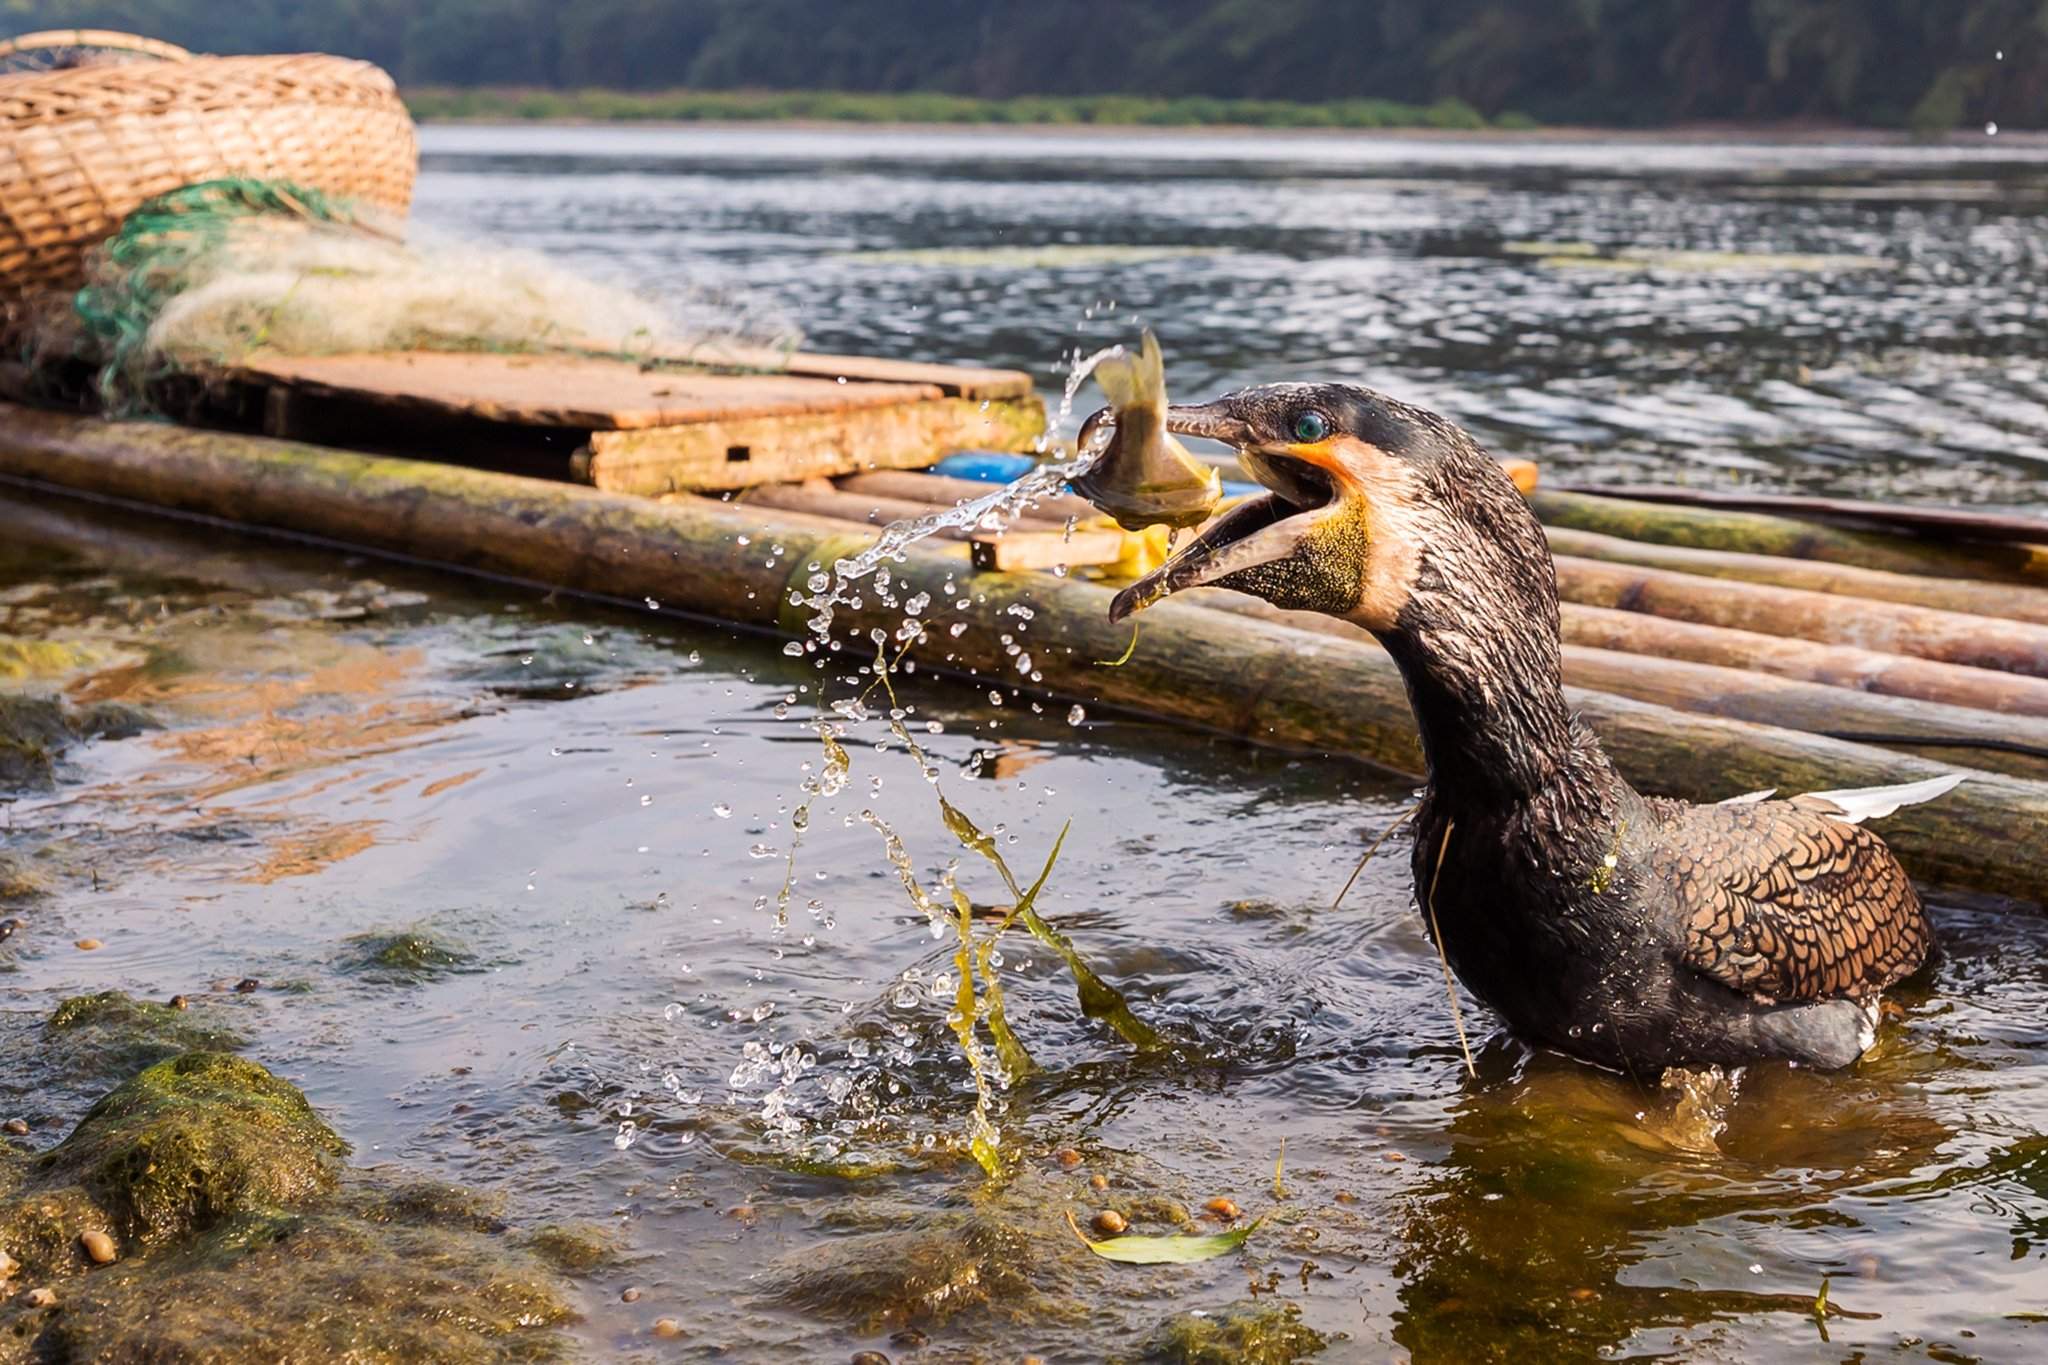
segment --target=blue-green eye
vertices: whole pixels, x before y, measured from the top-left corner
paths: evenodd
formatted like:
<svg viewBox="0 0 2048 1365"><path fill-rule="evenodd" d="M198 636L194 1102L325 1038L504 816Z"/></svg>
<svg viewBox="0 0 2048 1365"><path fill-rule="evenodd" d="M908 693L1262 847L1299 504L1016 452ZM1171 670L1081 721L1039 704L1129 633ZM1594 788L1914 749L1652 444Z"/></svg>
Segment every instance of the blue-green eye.
<svg viewBox="0 0 2048 1365"><path fill-rule="evenodd" d="M1330 434L1329 422L1319 412L1308 410L1300 413L1293 420L1292 433L1296 441L1303 444L1318 444Z"/></svg>

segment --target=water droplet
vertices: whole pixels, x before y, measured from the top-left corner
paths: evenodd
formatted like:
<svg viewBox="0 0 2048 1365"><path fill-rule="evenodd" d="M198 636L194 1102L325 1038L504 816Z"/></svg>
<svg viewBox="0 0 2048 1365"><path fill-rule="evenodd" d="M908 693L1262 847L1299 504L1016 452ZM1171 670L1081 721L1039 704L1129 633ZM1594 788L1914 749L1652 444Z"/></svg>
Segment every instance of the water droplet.
<svg viewBox="0 0 2048 1365"><path fill-rule="evenodd" d="M1984 127L1984 130L1987 136L1995 136L1999 130L1996 121L1987 121Z"/></svg>
<svg viewBox="0 0 2048 1365"><path fill-rule="evenodd" d="M637 1136L637 1126L629 1120L621 1122L613 1141L616 1149L624 1150L632 1146Z"/></svg>
<svg viewBox="0 0 2048 1365"><path fill-rule="evenodd" d="M721 819L729 819L732 814L732 808L728 803L720 802L711 807L714 815Z"/></svg>
<svg viewBox="0 0 2048 1365"><path fill-rule="evenodd" d="M1079 726L1087 719L1084 706L1077 704L1072 706L1067 714L1067 721L1072 726Z"/></svg>
<svg viewBox="0 0 2048 1365"><path fill-rule="evenodd" d="M802 641L792 640L785 644L782 651L786 656L795 657L801 657L805 652L805 647Z"/></svg>
<svg viewBox="0 0 2048 1365"><path fill-rule="evenodd" d="M639 799L639 804L643 807L650 806L653 798L650 794L643 794Z"/></svg>
<svg viewBox="0 0 2048 1365"><path fill-rule="evenodd" d="M651 611L655 611L660 609L660 604L658 600L651 596L646 596L644 600L646 607Z"/></svg>
<svg viewBox="0 0 2048 1365"><path fill-rule="evenodd" d="M777 850L773 847L761 842L757 842L750 847L749 852L753 858L760 859L771 857L775 855ZM765 905L765 896L761 902ZM758 904L756 908L762 908Z"/></svg>

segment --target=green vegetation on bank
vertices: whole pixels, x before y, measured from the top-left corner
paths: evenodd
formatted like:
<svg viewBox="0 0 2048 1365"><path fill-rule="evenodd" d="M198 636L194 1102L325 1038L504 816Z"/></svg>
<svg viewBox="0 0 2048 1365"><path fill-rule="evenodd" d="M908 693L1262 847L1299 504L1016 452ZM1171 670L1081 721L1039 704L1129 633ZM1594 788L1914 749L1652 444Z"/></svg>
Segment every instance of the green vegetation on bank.
<svg viewBox="0 0 2048 1365"><path fill-rule="evenodd" d="M418 119L623 121L838 121L862 123L997 125L1213 126L1470 129L1532 127L1536 121L1510 112L1490 121L1461 100L1444 100L1424 107L1374 98L1320 102L1122 95L983 98L934 92L901 93L676 90L640 92L598 89L558 90L486 87L425 87L406 91L407 104Z"/></svg>
<svg viewBox="0 0 2048 1365"><path fill-rule="evenodd" d="M2048 117L2048 24L2041 0L1113 0L391 0L0 0L0 33L79 26L127 29L213 53L325 51L370 59L423 93L422 109L448 115L441 86L570 91L856 91L900 95L910 106L865 106L853 95L809 95L784 108L765 95L732 95L740 103L704 113L706 95L574 96L553 117L885 118L924 121L1225 122L1357 126L1436 124L1413 113L1464 104L1493 120L1517 110L1549 124L1656 126L1680 121L1813 119L1932 130L1970 126L2037 127ZM1141 103L1092 117L1082 112L1101 96L1138 96ZM1227 116L1215 104L1251 101Z"/></svg>

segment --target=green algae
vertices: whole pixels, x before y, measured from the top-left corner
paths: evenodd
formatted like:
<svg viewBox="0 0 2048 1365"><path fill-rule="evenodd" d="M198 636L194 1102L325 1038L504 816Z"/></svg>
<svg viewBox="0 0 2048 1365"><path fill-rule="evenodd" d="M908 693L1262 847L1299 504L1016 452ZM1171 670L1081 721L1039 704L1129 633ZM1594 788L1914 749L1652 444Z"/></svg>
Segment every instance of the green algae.
<svg viewBox="0 0 2048 1365"><path fill-rule="evenodd" d="M884 1231L854 1232L786 1256L768 1266L761 1279L768 1297L781 1305L847 1322L866 1334L898 1328L912 1322L941 1322L965 1308L1024 1299L1034 1294L1033 1268L1039 1260L1030 1237L1003 1222L985 1215L942 1215L916 1219L910 1226Z"/></svg>
<svg viewBox="0 0 2048 1365"><path fill-rule="evenodd" d="M574 1318L546 1272L489 1237L426 1212L365 1218L350 1197L332 1207L298 1214L248 1213L175 1250L100 1270L64 1292L64 1312L46 1327L37 1346L55 1359L114 1361L204 1360L211 1361L311 1360L472 1362L545 1359L560 1354L561 1340L549 1329Z"/></svg>
<svg viewBox="0 0 2048 1365"><path fill-rule="evenodd" d="M57 1305L38 1309L19 1294L0 1301L0 1365L50 1360L251 1362L284 1359L478 1362L553 1358L563 1349L555 1327L574 1319L549 1262L589 1262L592 1237L539 1235L519 1247L491 1202L457 1188L343 1169L345 1145L296 1089L251 1061L201 1050L150 1066L102 1098L59 1146L37 1158L0 1148L0 1248L20 1263L19 1284L52 1287ZM66 1002L44 1027L46 1037L60 1040L112 1025L158 1031L183 1024L111 992ZM121 1254L113 1265L92 1267L78 1241L89 1230L115 1237Z"/></svg>
<svg viewBox="0 0 2048 1365"><path fill-rule="evenodd" d="M372 933L353 936L345 941L352 951L343 968L368 980L396 984L415 984L456 972L476 969L476 957L465 949L420 929L389 933Z"/></svg>
<svg viewBox="0 0 2048 1365"><path fill-rule="evenodd" d="M524 1247L549 1265L567 1274L583 1275L616 1263L619 1259L619 1248L608 1230L591 1224L550 1224L536 1230L524 1239Z"/></svg>
<svg viewBox="0 0 2048 1365"><path fill-rule="evenodd" d="M1241 1301L1210 1315L1179 1314L1162 1326L1148 1343L1142 1359L1171 1365L1284 1365L1319 1354L1329 1345L1324 1337L1301 1322L1299 1308L1291 1303L1272 1305Z"/></svg>
<svg viewBox="0 0 2048 1365"><path fill-rule="evenodd" d="M117 989L63 1000L44 1025L44 1039L56 1051L53 1060L74 1076L82 1072L103 1077L124 1077L181 1053L197 1051L226 1052L239 1050L246 1042L238 1033L218 1022L212 1008L182 1009L153 1001L137 1000Z"/></svg>
<svg viewBox="0 0 2048 1365"><path fill-rule="evenodd" d="M255 1063L220 1052L191 1052L146 1068L95 1104L69 1137L40 1160L43 1178L65 1178L83 1187L109 1216L124 1242L146 1246L178 1239L239 1214L294 1207L334 1188L337 1160L350 1150L295 1088Z"/></svg>

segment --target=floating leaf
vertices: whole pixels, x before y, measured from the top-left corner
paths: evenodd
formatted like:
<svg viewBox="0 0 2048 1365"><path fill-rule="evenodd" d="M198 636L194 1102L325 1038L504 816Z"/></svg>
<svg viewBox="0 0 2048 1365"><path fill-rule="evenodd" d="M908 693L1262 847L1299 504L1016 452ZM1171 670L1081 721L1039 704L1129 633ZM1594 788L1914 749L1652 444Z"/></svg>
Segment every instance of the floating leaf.
<svg viewBox="0 0 2048 1365"><path fill-rule="evenodd" d="M1239 1248L1263 1220L1257 1219L1242 1227L1205 1235L1144 1236L1128 1235L1100 1241L1091 1240L1082 1232L1071 1211L1065 1215L1075 1234L1089 1249L1102 1258L1126 1264L1190 1264L1215 1258Z"/></svg>

